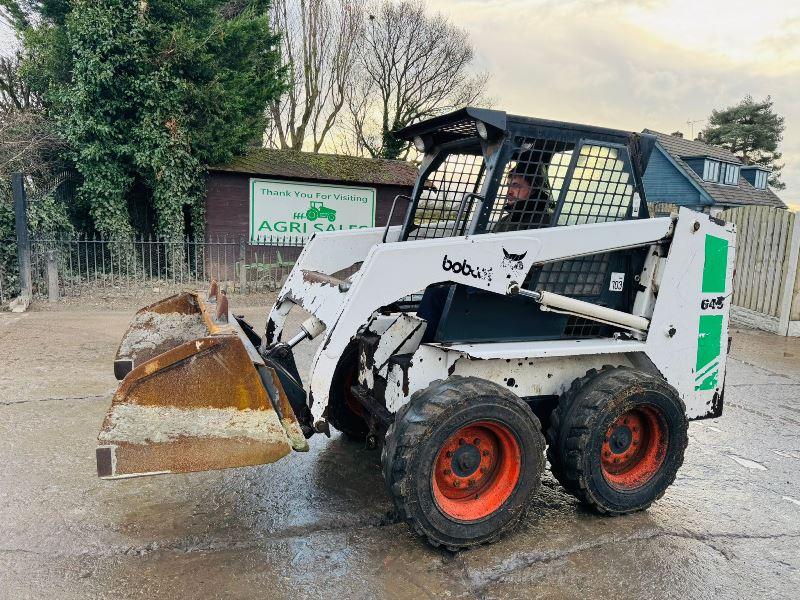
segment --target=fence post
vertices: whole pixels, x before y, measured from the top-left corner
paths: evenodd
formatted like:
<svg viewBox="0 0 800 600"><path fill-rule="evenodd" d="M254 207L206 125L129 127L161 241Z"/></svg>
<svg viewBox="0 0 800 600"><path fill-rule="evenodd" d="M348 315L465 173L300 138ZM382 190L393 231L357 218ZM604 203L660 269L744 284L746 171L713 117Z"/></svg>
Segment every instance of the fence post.
<svg viewBox="0 0 800 600"><path fill-rule="evenodd" d="M247 279L246 256L246 243L244 237L240 238L239 251L239 287L242 294L246 292Z"/></svg>
<svg viewBox="0 0 800 600"><path fill-rule="evenodd" d="M48 294L48 298L49 302L54 303L58 301L59 297L59 286L58 271L55 250L48 250L47 255Z"/></svg>
<svg viewBox="0 0 800 600"><path fill-rule="evenodd" d="M791 238L788 244L788 267L786 279L783 283L784 287L782 296L780 300L778 316L779 314L778 335L788 336L788 332L792 306L795 283L798 270L798 262L800 259L800 212L794 215L794 223L791 232Z"/></svg>
<svg viewBox="0 0 800 600"><path fill-rule="evenodd" d="M22 172L12 173L12 191L14 203L18 259L20 280L21 296L32 297L31 255L27 218L27 202Z"/></svg>

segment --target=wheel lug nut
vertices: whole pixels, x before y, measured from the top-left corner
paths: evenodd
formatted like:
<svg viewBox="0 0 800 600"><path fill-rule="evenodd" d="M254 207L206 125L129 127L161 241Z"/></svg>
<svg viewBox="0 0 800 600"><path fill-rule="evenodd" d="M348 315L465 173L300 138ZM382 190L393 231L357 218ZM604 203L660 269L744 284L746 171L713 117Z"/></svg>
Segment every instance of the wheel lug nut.
<svg viewBox="0 0 800 600"><path fill-rule="evenodd" d="M489 454L490 454L488 450L484 450L482 453L483 456L489 456Z"/></svg>
<svg viewBox="0 0 800 600"><path fill-rule="evenodd" d="M473 444L477 446L478 445L480 445L480 438L476 438L473 440Z"/></svg>
<svg viewBox="0 0 800 600"><path fill-rule="evenodd" d="M447 458L451 458L452 456L452 452L447 450L446 455Z"/></svg>
<svg viewBox="0 0 800 600"><path fill-rule="evenodd" d="M468 487L472 487L476 484L475 483L473 479L469 479L468 482Z"/></svg>
<svg viewBox="0 0 800 600"><path fill-rule="evenodd" d="M459 479L455 479L453 483L454 487L459 487L461 486L461 482Z"/></svg>
<svg viewBox="0 0 800 600"><path fill-rule="evenodd" d="M453 472L449 469L444 469L443 473L445 474L443 475L449 475Z"/></svg>

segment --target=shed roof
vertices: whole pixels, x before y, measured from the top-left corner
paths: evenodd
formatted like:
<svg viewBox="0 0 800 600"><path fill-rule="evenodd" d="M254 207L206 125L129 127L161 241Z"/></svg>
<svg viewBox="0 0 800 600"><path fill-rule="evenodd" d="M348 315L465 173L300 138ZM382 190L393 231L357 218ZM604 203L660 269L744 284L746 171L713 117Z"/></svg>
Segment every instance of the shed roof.
<svg viewBox="0 0 800 600"><path fill-rule="evenodd" d="M252 148L244 155L234 158L229 164L211 166L210 171L233 172L265 176L326 181L338 181L363 184L382 185L413 186L417 175L417 167L410 162L398 160L376 159L343 155L316 153L264 148Z"/></svg>
<svg viewBox="0 0 800 600"><path fill-rule="evenodd" d="M727 149L715 146L696 140L691 140L651 130L646 128L643 132L655 135L659 144L681 168L695 185L703 190L716 204L728 206L759 205L782 208L787 208L782 200L768 187L762 190L754 188L741 174L737 186L704 181L684 160L684 158L704 156L741 165L741 160Z"/></svg>

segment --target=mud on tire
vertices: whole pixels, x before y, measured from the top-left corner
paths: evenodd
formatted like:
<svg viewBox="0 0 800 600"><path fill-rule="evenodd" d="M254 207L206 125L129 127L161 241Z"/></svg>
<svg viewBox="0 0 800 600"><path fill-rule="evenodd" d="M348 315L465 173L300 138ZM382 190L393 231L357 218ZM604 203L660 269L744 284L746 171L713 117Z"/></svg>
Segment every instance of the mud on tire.
<svg viewBox="0 0 800 600"><path fill-rule="evenodd" d="M547 433L548 445L547 455L553 474L566 490L602 514L619 515L646 509L665 493L683 462L685 449L688 443L688 424L684 404L675 390L661 378L629 367L604 366L600 371L592 369L585 376L574 381L568 391L563 394L551 416Z"/></svg>
<svg viewBox="0 0 800 600"><path fill-rule="evenodd" d="M328 420L331 425L346 436L357 441L364 441L369 433L369 428L363 416L363 409L350 391L350 386L356 383L356 373L358 365L359 350L357 344L351 344L343 352L333 376L332 380L327 413Z"/></svg>
<svg viewBox="0 0 800 600"><path fill-rule="evenodd" d="M400 517L434 546L443 546L453 551L494 541L512 529L524 515L529 501L539 486L544 465L544 440L538 419L526 404L506 388L478 378L454 376L446 380L432 382L428 388L414 394L409 402L400 409L387 433L382 453L382 464L388 492Z"/></svg>

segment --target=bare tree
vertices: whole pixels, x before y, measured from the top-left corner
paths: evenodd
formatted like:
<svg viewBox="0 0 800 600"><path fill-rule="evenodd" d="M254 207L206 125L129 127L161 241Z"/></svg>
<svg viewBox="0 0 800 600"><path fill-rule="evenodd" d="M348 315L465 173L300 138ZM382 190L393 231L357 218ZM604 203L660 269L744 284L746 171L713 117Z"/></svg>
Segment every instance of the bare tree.
<svg viewBox="0 0 800 600"><path fill-rule="evenodd" d="M37 174L48 167L46 163L52 158L52 154L61 148L61 143L55 134L51 123L46 119L41 108L40 99L31 89L20 75L21 55L18 50L11 56L0 56L0 177L4 177L13 171L23 171Z"/></svg>
<svg viewBox="0 0 800 600"><path fill-rule="evenodd" d="M362 0L274 0L271 11L273 27L283 34L281 46L285 64L289 67L291 87L283 97L269 107L273 122L266 135L269 144L281 148L299 150L308 145L313 152L318 152L336 123L338 116L344 105L348 88L352 83L356 44L363 26L364 16Z"/></svg>
<svg viewBox="0 0 800 600"><path fill-rule="evenodd" d="M15 110L23 110L39 106L39 99L31 90L29 85L24 81L20 74L21 54L17 52L10 56L0 56L0 112L4 113Z"/></svg>
<svg viewBox="0 0 800 600"><path fill-rule="evenodd" d="M408 152L407 144L395 138L392 132L419 119L430 117L464 105L489 103L485 93L488 75L473 71L474 50L466 32L452 24L440 14L426 14L423 3L383 0L370 6L368 21L358 47L358 73L347 100L351 140L342 142L342 146L375 157L396 158Z"/></svg>
<svg viewBox="0 0 800 600"><path fill-rule="evenodd" d="M65 145L55 132L51 122L46 119L40 110L30 109L9 111L0 114L0 178L6 178L12 171L22 171L30 174L39 175L49 170L51 163L62 163L61 155L65 149Z"/></svg>

